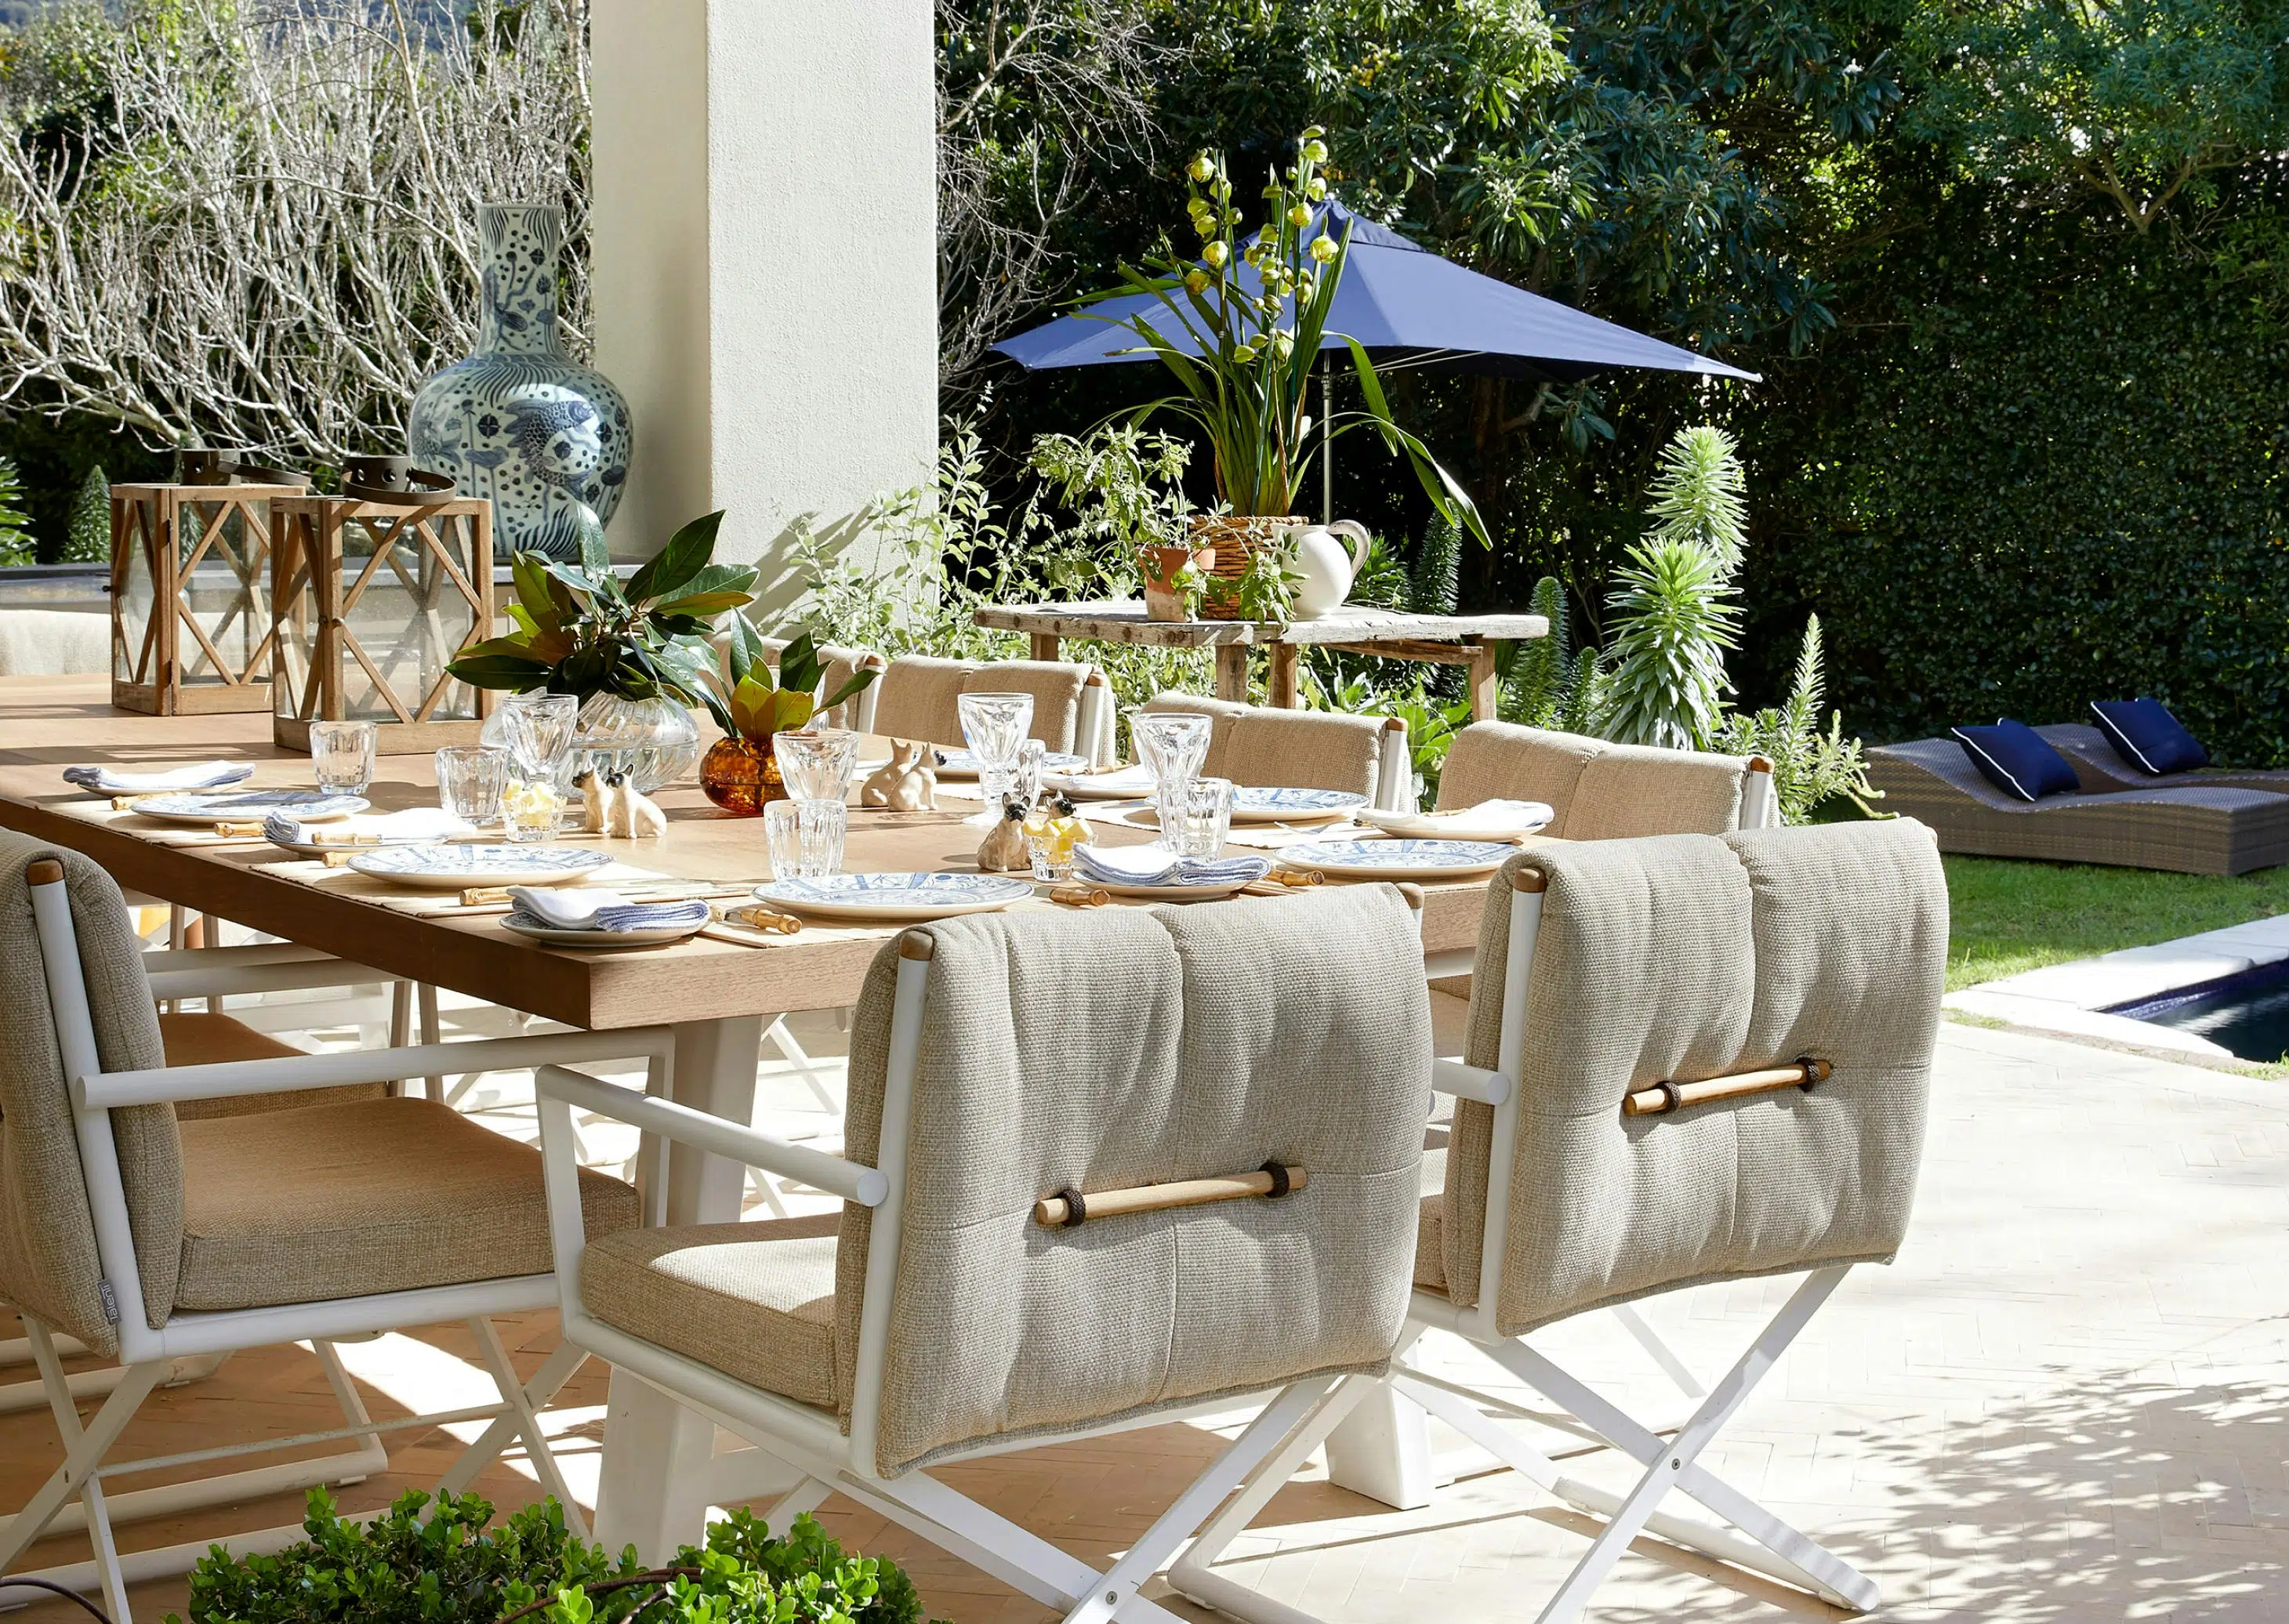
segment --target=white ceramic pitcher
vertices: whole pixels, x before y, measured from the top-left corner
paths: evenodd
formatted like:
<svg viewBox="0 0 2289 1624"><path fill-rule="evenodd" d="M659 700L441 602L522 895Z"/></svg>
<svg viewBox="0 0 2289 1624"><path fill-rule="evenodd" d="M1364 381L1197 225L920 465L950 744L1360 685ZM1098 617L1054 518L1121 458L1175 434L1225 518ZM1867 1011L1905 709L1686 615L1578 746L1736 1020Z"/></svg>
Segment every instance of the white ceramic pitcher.
<svg viewBox="0 0 2289 1624"><path fill-rule="evenodd" d="M1294 587L1294 618L1303 620L1321 618L1345 601L1359 570L1364 567L1371 540L1368 529L1354 520L1308 527L1292 534L1296 553L1295 573L1300 577Z"/></svg>

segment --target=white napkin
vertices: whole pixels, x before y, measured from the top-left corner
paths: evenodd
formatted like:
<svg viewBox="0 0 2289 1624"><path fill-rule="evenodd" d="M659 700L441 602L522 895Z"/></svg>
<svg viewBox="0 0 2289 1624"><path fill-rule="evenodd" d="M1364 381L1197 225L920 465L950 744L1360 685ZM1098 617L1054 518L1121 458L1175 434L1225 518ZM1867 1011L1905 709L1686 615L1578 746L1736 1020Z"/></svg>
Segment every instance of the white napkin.
<svg viewBox="0 0 2289 1624"><path fill-rule="evenodd" d="M1355 814L1359 820L1393 834L1414 838L1502 840L1535 833L1553 820L1553 809L1544 803L1511 800L1488 800L1465 808L1434 813L1384 811L1363 808Z"/></svg>
<svg viewBox="0 0 2289 1624"><path fill-rule="evenodd" d="M240 784L253 775L251 765L217 760L156 772L138 773L119 771L98 764L65 768L62 777L76 787L102 794L146 794L220 788Z"/></svg>
<svg viewBox="0 0 2289 1624"><path fill-rule="evenodd" d="M688 925L696 929L712 917L706 902L697 899L679 902L633 903L618 892L600 889L513 887L508 892L514 904L509 919L523 925L557 929L590 930L609 934Z"/></svg>
<svg viewBox="0 0 2289 1624"><path fill-rule="evenodd" d="M345 837L351 833L371 836L381 845L424 843L457 839L475 832L475 826L438 808L417 808L394 813L347 820L306 823L282 813L272 813L263 821L264 836L283 847L320 843L322 832ZM347 846L352 842L343 837L339 842Z"/></svg>
<svg viewBox="0 0 2289 1624"><path fill-rule="evenodd" d="M1148 887L1180 885L1243 884L1264 877L1272 867L1269 858L1252 856L1235 856L1214 859L1184 856L1153 846L1112 848L1084 845L1076 853L1077 866L1083 876L1098 883Z"/></svg>

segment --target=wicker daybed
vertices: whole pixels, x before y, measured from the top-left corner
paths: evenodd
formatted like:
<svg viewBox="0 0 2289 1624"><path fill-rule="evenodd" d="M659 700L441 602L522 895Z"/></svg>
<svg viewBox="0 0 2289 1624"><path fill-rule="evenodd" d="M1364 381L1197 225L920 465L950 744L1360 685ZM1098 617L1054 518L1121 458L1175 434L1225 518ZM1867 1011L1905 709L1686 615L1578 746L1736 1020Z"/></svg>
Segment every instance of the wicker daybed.
<svg viewBox="0 0 2289 1624"><path fill-rule="evenodd" d="M2289 769L2242 769L2211 768L2163 774L2147 774L2126 761L2099 728L2082 724L2053 724L2034 729L2068 760L2086 790L2184 788L2224 788L2254 790L2289 795Z"/></svg>
<svg viewBox="0 0 2289 1624"><path fill-rule="evenodd" d="M2211 774L2177 774L2173 780L2201 780L2197 784L2156 780L2126 789L2092 789L2105 781L2078 755L2069 755L2085 788L2030 802L2011 796L1984 779L1952 738L1933 738L1870 749L1868 756L1870 781L1885 794L1884 810L1918 818L1934 828L1943 852L2142 867L2194 873L2237 874L2289 861L2289 793L2213 785ZM2043 729L2055 746L2059 729ZM2094 728L2085 730L2108 748Z"/></svg>

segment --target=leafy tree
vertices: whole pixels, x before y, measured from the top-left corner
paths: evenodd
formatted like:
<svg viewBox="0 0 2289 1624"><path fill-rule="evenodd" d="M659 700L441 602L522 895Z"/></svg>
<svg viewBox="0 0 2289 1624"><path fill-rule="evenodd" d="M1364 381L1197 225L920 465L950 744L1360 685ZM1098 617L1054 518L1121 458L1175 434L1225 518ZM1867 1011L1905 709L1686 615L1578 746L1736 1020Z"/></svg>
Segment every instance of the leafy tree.
<svg viewBox="0 0 2289 1624"><path fill-rule="evenodd" d="M2182 195L2206 208L2216 201L2209 178L2289 142L2289 4L2269 0L1982 0L1975 5L1925 4L1913 8L1910 39L1930 76L1911 123L1915 132L1953 152L1973 173L2011 177L2042 190L2064 183L2105 196L2143 235Z"/></svg>

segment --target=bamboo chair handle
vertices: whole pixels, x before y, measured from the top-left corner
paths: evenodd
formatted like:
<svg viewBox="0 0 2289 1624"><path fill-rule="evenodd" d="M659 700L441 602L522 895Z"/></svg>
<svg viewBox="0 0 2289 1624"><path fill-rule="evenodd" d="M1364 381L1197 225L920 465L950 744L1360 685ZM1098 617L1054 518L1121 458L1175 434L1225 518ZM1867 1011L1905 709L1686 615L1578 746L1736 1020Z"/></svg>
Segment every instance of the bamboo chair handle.
<svg viewBox="0 0 2289 1624"><path fill-rule="evenodd" d="M1269 1162L1261 1169L1246 1173L1083 1194L1069 1189L1034 1203L1033 1221L1043 1227L1073 1227L1092 1220L1256 1197L1272 1198L1305 1188L1308 1175L1304 1167Z"/></svg>
<svg viewBox="0 0 2289 1624"><path fill-rule="evenodd" d="M1681 1083L1666 1080L1627 1094L1623 1105L1625 1116L1669 1115L1687 1106L1776 1091L1789 1087L1810 1089L1833 1074L1831 1062L1807 1057L1784 1066L1760 1069Z"/></svg>

